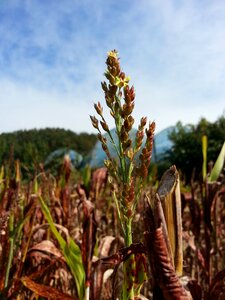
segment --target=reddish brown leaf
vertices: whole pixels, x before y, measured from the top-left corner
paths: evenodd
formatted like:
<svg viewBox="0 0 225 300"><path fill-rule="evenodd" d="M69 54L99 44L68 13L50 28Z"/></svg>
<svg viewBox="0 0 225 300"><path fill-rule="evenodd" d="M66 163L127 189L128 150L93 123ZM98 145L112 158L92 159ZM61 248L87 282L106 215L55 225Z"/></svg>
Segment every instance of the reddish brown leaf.
<svg viewBox="0 0 225 300"><path fill-rule="evenodd" d="M93 194L94 199L98 199L99 196L101 192L105 187L107 182L108 172L107 173L107 168L103 167L98 169L93 172L91 182L91 190L94 195Z"/></svg>
<svg viewBox="0 0 225 300"><path fill-rule="evenodd" d="M161 226L152 232L147 231L145 234L146 244L150 261L154 279L155 279L156 283L160 288L164 298L160 299L171 300L189 300L193 298L190 295L183 287L174 269L174 267L170 257L168 254L167 245L165 241L162 226Z"/></svg>
<svg viewBox="0 0 225 300"><path fill-rule="evenodd" d="M92 275L93 275L92 278L93 285L92 294L94 299L98 299L100 298L103 285L103 278L104 274L107 269L107 266L103 265L100 261L95 269L95 270ZM109 253L112 243L115 239L115 237L109 236L105 236L101 241L99 247L99 251L100 257L105 257L109 255Z"/></svg>
<svg viewBox="0 0 225 300"><path fill-rule="evenodd" d="M116 254L106 257L100 259L96 262L93 264L96 265L100 262L101 262L104 264L115 265L119 264L124 261L127 260L130 255L133 254L140 253L138 254L145 253L146 251L144 245L141 243L135 243L128 247L123 248L118 250Z"/></svg>
<svg viewBox="0 0 225 300"><path fill-rule="evenodd" d="M189 279L187 286L194 300L202 300L202 289L200 285L198 284L196 280Z"/></svg>
<svg viewBox="0 0 225 300"><path fill-rule="evenodd" d="M100 298L104 282L103 277L107 276L106 275L107 270L109 271L108 267L105 263L104 265L100 259L97 263L97 266L94 267L94 271L92 274L92 280L93 284L92 293L93 299L98 299ZM99 247L99 254L100 258L109 256L111 252L115 252L115 249L117 249L124 245L123 239L121 238L117 238L110 236L105 236L101 241ZM114 273L116 273L115 267L114 269Z"/></svg>
<svg viewBox="0 0 225 300"><path fill-rule="evenodd" d="M61 292L55 288L41 284L35 282L28 277L26 276L24 277L22 277L21 280L24 286L36 293L37 295L48 298L48 299L61 300L76 300L76 298L69 295Z"/></svg>
<svg viewBox="0 0 225 300"><path fill-rule="evenodd" d="M86 284L89 285L90 283L91 272L92 260L93 253L96 241L96 236L97 224L95 220L94 207L91 201L84 199L83 200L83 211L84 213L83 226L82 247L81 245L83 263L85 268L86 278Z"/></svg>
<svg viewBox="0 0 225 300"><path fill-rule="evenodd" d="M207 300L221 300L225 299L225 269L217 273L217 274L213 280L210 286L209 291L208 297Z"/></svg>
<svg viewBox="0 0 225 300"><path fill-rule="evenodd" d="M208 271L207 273L206 266L204 256L202 254L201 250L196 247L195 242L195 238L192 234L192 236L186 231L185 231L181 234L183 234L183 240L187 242L189 246L195 253L196 257L197 257L199 262L206 274L208 277Z"/></svg>

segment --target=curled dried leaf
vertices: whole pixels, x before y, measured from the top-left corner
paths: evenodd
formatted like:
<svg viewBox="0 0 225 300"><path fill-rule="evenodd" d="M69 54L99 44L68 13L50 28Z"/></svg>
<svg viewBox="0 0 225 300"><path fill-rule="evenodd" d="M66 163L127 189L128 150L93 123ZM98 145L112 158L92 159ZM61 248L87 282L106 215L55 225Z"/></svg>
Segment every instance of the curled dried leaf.
<svg viewBox="0 0 225 300"><path fill-rule="evenodd" d="M55 256L61 260L65 262L65 259L62 254L60 250L49 240L45 240L35 245L31 248L29 249L28 253L29 253L33 251L47 252L47 253Z"/></svg>
<svg viewBox="0 0 225 300"><path fill-rule="evenodd" d="M152 232L147 231L145 234L146 244L154 278L157 284L160 288L162 293L165 300L175 300L173 299L191 300L192 298L190 294L185 290L180 281L176 273L171 259L169 255L163 232L162 225Z"/></svg>

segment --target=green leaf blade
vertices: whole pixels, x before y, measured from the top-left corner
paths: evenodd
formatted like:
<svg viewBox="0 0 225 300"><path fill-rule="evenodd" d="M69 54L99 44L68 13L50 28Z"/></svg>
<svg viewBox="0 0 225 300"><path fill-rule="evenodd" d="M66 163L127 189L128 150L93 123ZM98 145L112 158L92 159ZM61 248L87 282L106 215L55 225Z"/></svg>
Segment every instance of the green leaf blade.
<svg viewBox="0 0 225 300"><path fill-rule="evenodd" d="M78 245L70 238L69 237L69 241L68 245L67 243L58 231L54 223L50 212L48 207L42 198L43 197L39 197L39 199L41 206L42 211L49 225L52 232L60 245L60 247L62 251L66 261L73 275L76 284L79 300L83 300L85 288L85 277L86 277L84 268L83 264L81 251Z"/></svg>
<svg viewBox="0 0 225 300"><path fill-rule="evenodd" d="M218 157L214 166L208 179L208 182L213 182L217 181L223 168L225 160L225 141L222 147Z"/></svg>

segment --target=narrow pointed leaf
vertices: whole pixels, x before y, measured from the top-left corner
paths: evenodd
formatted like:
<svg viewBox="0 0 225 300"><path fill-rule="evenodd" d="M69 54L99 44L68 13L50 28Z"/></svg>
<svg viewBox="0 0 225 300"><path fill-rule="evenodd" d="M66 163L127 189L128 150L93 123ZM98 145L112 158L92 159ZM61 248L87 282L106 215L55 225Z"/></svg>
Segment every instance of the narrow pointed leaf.
<svg viewBox="0 0 225 300"><path fill-rule="evenodd" d="M54 223L50 212L47 206L44 201L40 196L39 199L41 205L42 211L49 225L52 232L59 243L64 256L69 267L73 275L76 285L78 295L80 300L83 300L84 293L85 287L85 272L82 260L82 257L80 249L70 237L68 239L68 243L67 243L58 231Z"/></svg>
<svg viewBox="0 0 225 300"><path fill-rule="evenodd" d="M202 151L203 157L202 172L203 181L205 181L207 173L207 137L208 136L204 135L202 137Z"/></svg>
<svg viewBox="0 0 225 300"><path fill-rule="evenodd" d="M225 159L225 141L224 143L221 150L219 155L214 166L208 179L208 182L213 182L217 181L222 170L224 165Z"/></svg>

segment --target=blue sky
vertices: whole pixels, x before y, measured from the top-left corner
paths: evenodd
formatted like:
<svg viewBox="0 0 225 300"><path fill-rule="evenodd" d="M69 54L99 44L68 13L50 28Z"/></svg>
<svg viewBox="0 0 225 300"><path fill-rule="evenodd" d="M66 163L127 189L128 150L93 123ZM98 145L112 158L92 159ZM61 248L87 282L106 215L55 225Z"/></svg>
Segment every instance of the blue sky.
<svg viewBox="0 0 225 300"><path fill-rule="evenodd" d="M120 55L122 69L130 76L136 92L135 116L138 121L143 116L147 116L149 120L156 120L157 132L179 121L185 123L197 123L202 116L213 122L225 112L225 1L189 0L140 0L136 1L92 0L0 0L0 132L8 132L21 129L59 127L79 132L83 131L94 132L89 119L89 114L94 114L93 103L99 101L103 104L104 99L100 83L104 78L106 54L110 49L117 49ZM109 123L112 128L114 124L109 119Z"/></svg>

